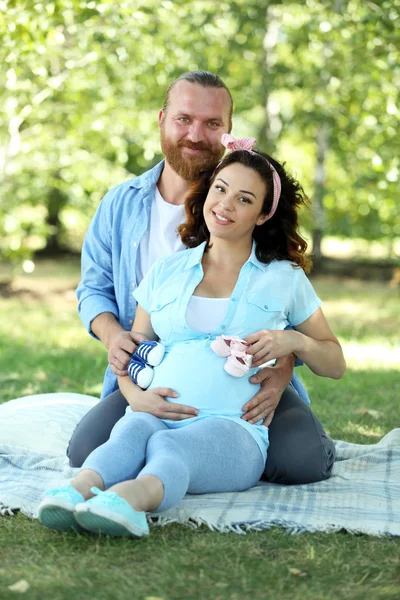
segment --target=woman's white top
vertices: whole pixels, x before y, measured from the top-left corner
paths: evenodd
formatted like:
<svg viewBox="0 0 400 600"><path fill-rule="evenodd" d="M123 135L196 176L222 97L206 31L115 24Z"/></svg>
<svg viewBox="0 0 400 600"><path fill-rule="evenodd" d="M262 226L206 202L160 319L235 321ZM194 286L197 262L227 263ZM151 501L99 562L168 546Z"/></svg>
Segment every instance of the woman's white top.
<svg viewBox="0 0 400 600"><path fill-rule="evenodd" d="M230 298L209 298L192 295L189 301L186 312L186 323L190 329L203 333L210 333L218 328L225 318L228 308Z"/></svg>

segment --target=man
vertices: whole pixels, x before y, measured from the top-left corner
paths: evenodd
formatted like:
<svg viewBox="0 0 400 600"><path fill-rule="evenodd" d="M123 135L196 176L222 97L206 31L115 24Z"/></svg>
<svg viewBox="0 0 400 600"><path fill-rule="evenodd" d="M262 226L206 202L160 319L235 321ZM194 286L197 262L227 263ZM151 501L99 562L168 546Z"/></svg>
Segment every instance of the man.
<svg viewBox="0 0 400 600"><path fill-rule="evenodd" d="M82 420L73 435L68 450L71 466L80 466L91 451L107 440L114 423L124 415L127 403L118 390L117 375L125 375L128 362L142 336L130 332L136 308L132 293L155 260L172 252L181 251L184 247L176 233L176 227L185 220L184 200L192 184L206 171L214 168L223 155L224 149L220 142L222 134L231 131L233 104L231 94L220 78L208 72L198 71L184 74L169 87L164 105L159 114L161 145L165 160L146 173L111 190L103 199L89 228L82 251L82 279L77 290L80 316L89 333L102 341L108 351L109 366L105 375L101 401ZM334 459L334 446L307 405L308 396L298 379L293 382L303 397L303 401L289 384L293 375L294 356L278 360L276 366L262 369L251 381L262 385L261 390L243 407L245 419L252 423L264 418L264 425L269 426L270 445L265 476L269 481L280 483L304 483L328 478ZM165 401L162 396L152 404L134 406L136 410L175 420L189 418L195 414L195 408Z"/></svg>

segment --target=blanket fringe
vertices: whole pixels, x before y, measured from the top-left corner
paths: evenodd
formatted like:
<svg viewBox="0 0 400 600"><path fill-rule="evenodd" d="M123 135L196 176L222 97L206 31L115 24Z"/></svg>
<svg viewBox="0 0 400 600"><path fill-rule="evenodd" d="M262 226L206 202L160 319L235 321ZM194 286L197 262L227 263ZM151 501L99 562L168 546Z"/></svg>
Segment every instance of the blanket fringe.
<svg viewBox="0 0 400 600"><path fill-rule="evenodd" d="M163 527L174 523L195 529L205 526L212 531L223 533L231 532L245 536L247 532L259 532L268 530L274 527L282 527L289 535L299 535L305 533L333 533L343 531L353 535L372 535L378 537L396 537L396 534L392 534L386 531L377 532L376 530L367 531L342 525L328 524L323 524L310 526L310 524L303 526L296 523L280 519L275 519L271 521L266 521L262 520L251 523L232 523L228 524L216 523L212 523L203 518L192 517L187 520L183 521L178 518L173 518L166 516L159 515L149 516L150 523L155 526L159 526Z"/></svg>

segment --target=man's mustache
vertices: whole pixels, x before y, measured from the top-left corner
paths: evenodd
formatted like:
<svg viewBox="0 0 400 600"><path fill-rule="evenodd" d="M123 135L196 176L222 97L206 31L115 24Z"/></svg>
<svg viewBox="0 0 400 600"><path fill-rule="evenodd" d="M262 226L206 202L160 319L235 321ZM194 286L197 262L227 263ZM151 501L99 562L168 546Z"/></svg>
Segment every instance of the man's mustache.
<svg viewBox="0 0 400 600"><path fill-rule="evenodd" d="M196 142L198 143L187 141L181 141L183 142L179 142L178 146L181 147L186 147L193 150L198 150L209 151L211 150L210 146L207 145L203 142Z"/></svg>

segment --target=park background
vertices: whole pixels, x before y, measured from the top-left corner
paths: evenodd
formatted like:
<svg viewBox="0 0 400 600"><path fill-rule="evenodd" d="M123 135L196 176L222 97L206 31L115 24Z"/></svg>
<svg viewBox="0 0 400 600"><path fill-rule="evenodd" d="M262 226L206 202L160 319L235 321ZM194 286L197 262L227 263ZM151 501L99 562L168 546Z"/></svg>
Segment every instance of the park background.
<svg viewBox="0 0 400 600"><path fill-rule="evenodd" d="M0 403L26 394L67 391L99 395L106 356L100 344L88 338L77 316L74 289L79 280L79 254L85 231L104 193L111 187L145 171L161 159L157 118L168 85L186 70L205 69L220 74L234 96L233 135L257 137L258 147L285 161L294 175L302 182L312 204L301 216L302 229L314 254L315 268L310 278L324 302L324 310L343 345L349 370L340 382L316 378L304 367L300 373L311 395L313 408L332 437L358 443L373 443L399 424L400 359L399 342L400 269L399 171L400 0L307 0L303 2L255 0L127 1L0 1L0 180L0 336ZM343 534L290 536L280 529L243 536L218 534L202 529L194 532L179 526L154 529L149 539L140 543L87 536L57 535L20 516L0 520L0 598L14 597L7 587L22 577L30 582L29 598L70 598L71 590L80 598L242 598L388 599L400 597L398 559L395 541Z"/></svg>

